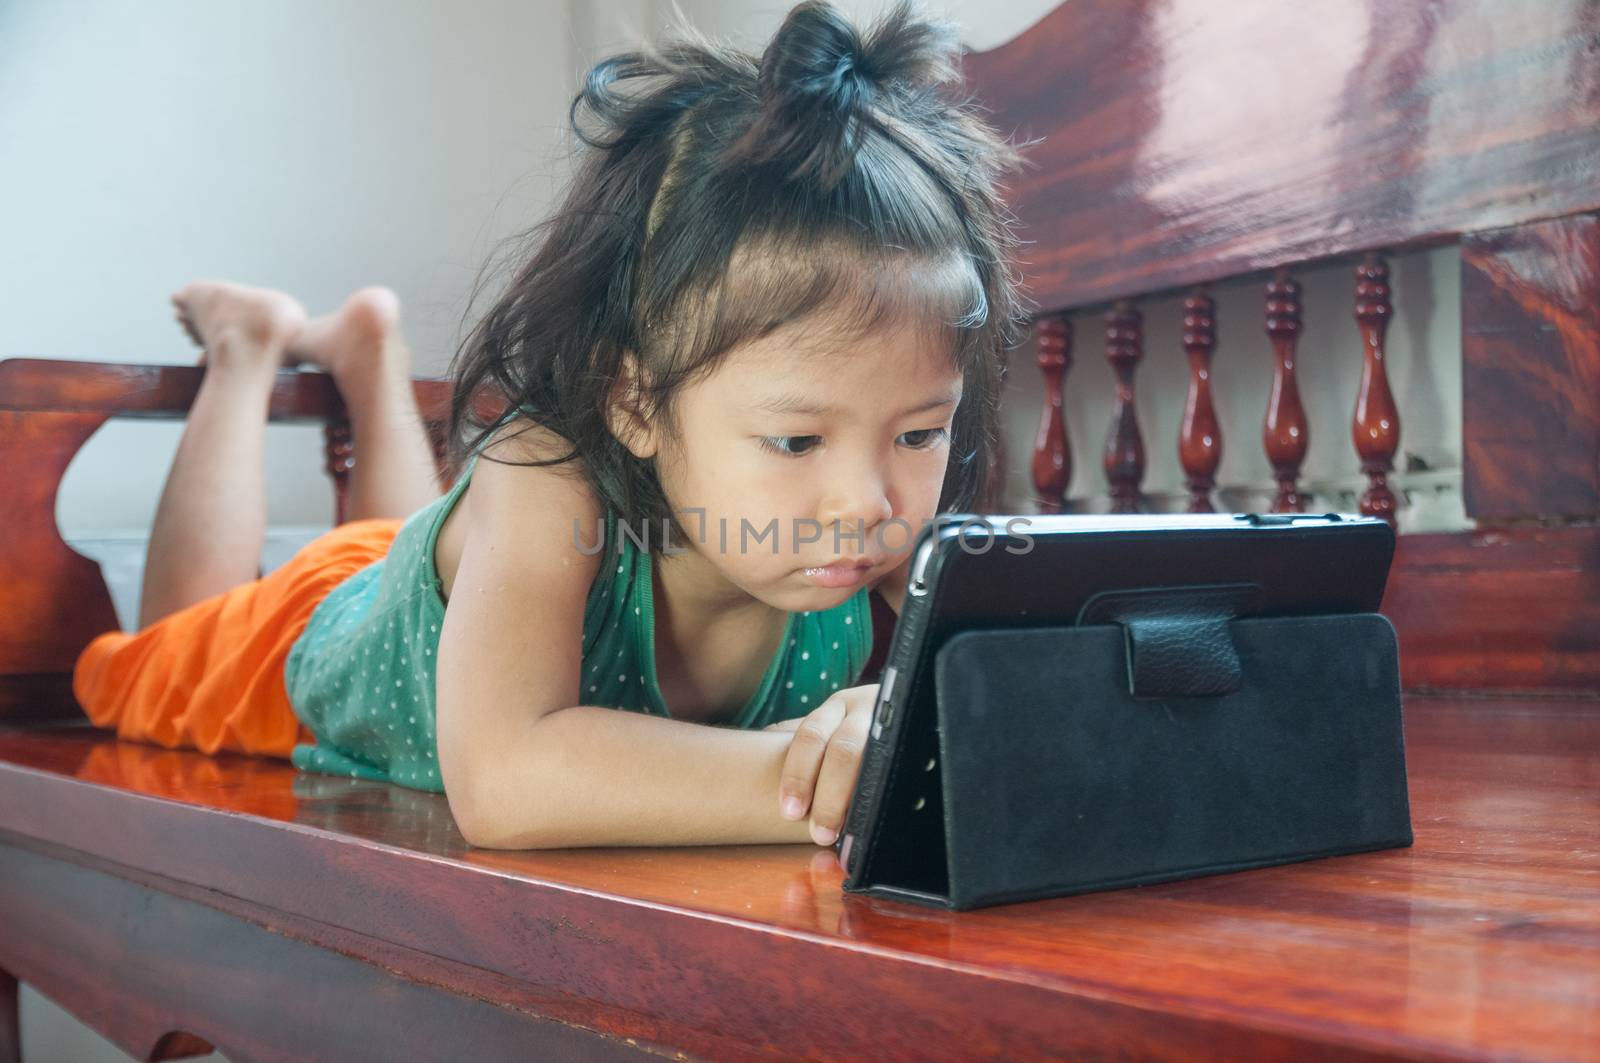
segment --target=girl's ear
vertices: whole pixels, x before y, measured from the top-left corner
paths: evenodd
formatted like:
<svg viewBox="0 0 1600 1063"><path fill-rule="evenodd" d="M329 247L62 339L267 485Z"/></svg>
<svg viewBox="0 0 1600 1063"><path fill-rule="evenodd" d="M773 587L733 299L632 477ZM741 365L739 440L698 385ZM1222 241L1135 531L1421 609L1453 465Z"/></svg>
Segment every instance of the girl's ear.
<svg viewBox="0 0 1600 1063"><path fill-rule="evenodd" d="M637 458L648 459L654 456L658 448L653 425L644 412L640 384L640 367L634 351L624 350L619 374L611 389L606 416L611 433Z"/></svg>

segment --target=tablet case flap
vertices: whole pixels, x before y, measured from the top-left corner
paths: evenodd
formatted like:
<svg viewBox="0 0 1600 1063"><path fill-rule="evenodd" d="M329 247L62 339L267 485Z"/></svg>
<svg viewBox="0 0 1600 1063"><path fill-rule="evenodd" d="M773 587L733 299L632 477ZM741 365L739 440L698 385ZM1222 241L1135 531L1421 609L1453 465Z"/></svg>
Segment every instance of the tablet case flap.
<svg viewBox="0 0 1600 1063"><path fill-rule="evenodd" d="M1122 630L1114 624L964 631L949 638L935 660L949 908L963 908L1142 884L1353 852L1409 845L1412 839L1405 777L1397 644L1393 626L1379 613L1350 613L1292 617L1252 617L1227 621L1240 664L1239 688L1219 696L1138 698L1129 693Z"/></svg>
<svg viewBox="0 0 1600 1063"><path fill-rule="evenodd" d="M1101 592L1093 596L1078 613L1079 625L1117 622L1124 626L1128 690L1135 697L1221 695L1236 691L1242 683L1240 664L1227 623L1233 617L1253 613L1262 599L1262 586L1253 583L1137 588Z"/></svg>

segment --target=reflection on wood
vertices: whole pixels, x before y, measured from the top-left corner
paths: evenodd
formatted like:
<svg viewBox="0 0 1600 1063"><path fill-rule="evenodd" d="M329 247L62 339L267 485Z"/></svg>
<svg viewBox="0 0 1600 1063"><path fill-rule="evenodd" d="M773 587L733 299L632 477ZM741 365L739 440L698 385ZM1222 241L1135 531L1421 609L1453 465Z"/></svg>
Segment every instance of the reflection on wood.
<svg viewBox="0 0 1600 1063"><path fill-rule="evenodd" d="M396 996L389 1011L487 1001L594 1036L629 1038L715 1058L1022 1059L1120 1054L1140 1058L1600 1059L1600 896L1593 887L1600 842L1600 718L1589 701L1409 698L1404 709L1415 846L958 914L845 894L833 852L808 845L666 849L474 850L459 838L444 796L375 783L298 773L283 761L161 750L82 729L0 731L0 917L38 909L39 858L60 869L99 867L268 930L257 945L241 933L170 941L134 920L109 920L105 979L82 979L62 991L85 1002L110 983L147 1031L181 996L146 997L129 971L160 947L163 987L190 979L206 1001L219 964L239 977L275 956L270 941L297 940L346 954L437 999ZM263 1010L249 992L231 994L217 1025L181 1024L227 1049L229 1022L267 1038L327 1036L312 1024L321 992L341 993L336 980L317 977L315 994L280 994ZM27 979L50 956L17 936L0 936L0 965ZM505 1033L456 1019L461 1055ZM406 1024L368 1022L364 1031L381 1038ZM385 998L372 990L350 999L366 1010Z"/></svg>
<svg viewBox="0 0 1600 1063"><path fill-rule="evenodd" d="M1483 520L1600 518L1600 216L1581 215L1465 237L1462 246L1462 383L1465 504L1468 514Z"/></svg>

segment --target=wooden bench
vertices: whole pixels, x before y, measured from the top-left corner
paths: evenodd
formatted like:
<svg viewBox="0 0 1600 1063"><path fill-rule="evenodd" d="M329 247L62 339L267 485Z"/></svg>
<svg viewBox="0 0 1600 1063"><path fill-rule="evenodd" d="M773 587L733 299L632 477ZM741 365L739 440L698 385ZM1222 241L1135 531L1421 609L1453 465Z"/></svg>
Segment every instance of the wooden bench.
<svg viewBox="0 0 1600 1063"><path fill-rule="evenodd" d="M467 848L441 795L296 771L285 762L123 743L84 724L66 680L78 648L117 621L96 566L64 546L54 525L54 496L69 459L109 416L182 417L201 370L14 359L0 363L0 578L0 1002L0 1063L19 1056L14 979L25 980L140 1059L177 1059L218 1049L231 1059L601 1058L669 1054L687 1058L1600 1059L1600 388L1599 98L1592 75L1600 15L1577 6L1347 3L1318 9L1260 1L1070 0L1010 44L967 57L966 73L1001 127L1046 136L1015 196L1029 239L1046 419L1031 463L1042 509L1065 506L1060 405L1072 310L1108 308L1111 358L1132 385L1140 296L1189 290L1196 324L1206 317L1204 284L1270 282L1281 375L1292 371L1293 268L1341 258L1364 268L1364 358L1381 370L1384 253L1459 239L1463 248L1464 477L1477 531L1403 535L1384 609L1400 630L1415 847L958 914L841 894L838 867L814 845L505 852ZM325 377L282 373L270 416L325 423L336 491L349 453L343 411ZM1289 85L1304 142L1241 126L1230 97L1275 91L1269 80L1216 89L1236 70L1269 70ZM1115 418L1106 489L1117 507L1138 506L1143 456L1126 396ZM1383 513L1384 386L1376 370L1363 383L1373 510ZM1327 45L1313 71L1273 47L1309 36ZM1205 495L1207 446L1185 428L1184 462ZM1152 116L1190 100L1177 136L1155 142ZM438 382L418 381L419 402L435 422L444 400ZM1293 493L1296 457L1289 446L1273 457Z"/></svg>

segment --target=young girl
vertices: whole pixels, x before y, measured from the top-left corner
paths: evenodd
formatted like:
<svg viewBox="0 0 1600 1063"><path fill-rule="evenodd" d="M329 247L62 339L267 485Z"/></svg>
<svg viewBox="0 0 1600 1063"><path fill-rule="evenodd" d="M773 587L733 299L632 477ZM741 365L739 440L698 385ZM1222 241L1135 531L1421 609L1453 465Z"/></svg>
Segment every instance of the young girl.
<svg viewBox="0 0 1600 1063"><path fill-rule="evenodd" d="M559 210L536 228L533 250L451 364L450 488L441 495L413 399L392 293L363 289L338 314L311 322L288 295L221 284L192 284L174 297L207 367L154 522L138 633L107 632L83 651L74 688L94 723L160 745L288 756L296 766L442 791L467 842L499 848L833 841L852 797L876 685L856 685L873 644L868 594L875 587L898 611L913 536L936 512L971 510L990 464L1004 351L1019 341L1027 315L1007 257L1017 244L997 180L1020 159L962 100L941 94L960 48L950 24L921 18L902 0L863 36L827 2L795 6L759 60L680 27L667 45L612 57L591 68L571 109L581 164ZM349 408L355 440L349 519L260 579L262 411L276 370L301 360L331 373ZM479 418L483 398L511 400L501 418Z"/></svg>

